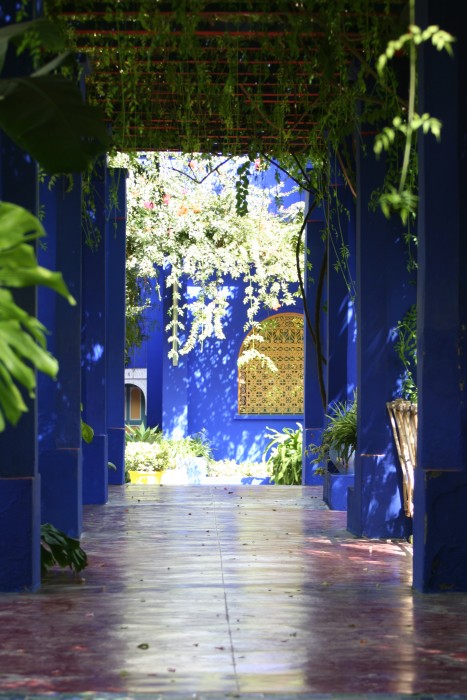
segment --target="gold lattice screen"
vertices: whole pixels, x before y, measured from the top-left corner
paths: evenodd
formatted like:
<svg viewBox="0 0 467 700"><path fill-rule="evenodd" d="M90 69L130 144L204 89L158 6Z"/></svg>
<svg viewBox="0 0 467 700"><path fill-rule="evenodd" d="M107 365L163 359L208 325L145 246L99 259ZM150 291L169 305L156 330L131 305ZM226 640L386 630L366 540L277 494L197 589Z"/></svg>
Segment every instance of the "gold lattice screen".
<svg viewBox="0 0 467 700"><path fill-rule="evenodd" d="M265 341L255 345L256 349L271 359L279 371L273 373L264 362L256 359L239 368L238 387L238 410L240 414L290 414L303 413L304 395L303 316L295 313L286 313L273 316L261 323L260 333ZM240 356L245 348L252 348L247 336L241 348Z"/></svg>

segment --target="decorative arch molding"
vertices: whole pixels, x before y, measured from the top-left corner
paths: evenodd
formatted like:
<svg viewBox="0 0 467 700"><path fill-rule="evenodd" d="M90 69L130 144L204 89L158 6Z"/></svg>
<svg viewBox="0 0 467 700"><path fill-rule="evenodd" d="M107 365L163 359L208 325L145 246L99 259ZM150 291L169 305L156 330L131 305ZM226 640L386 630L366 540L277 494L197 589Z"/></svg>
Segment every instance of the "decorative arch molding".
<svg viewBox="0 0 467 700"><path fill-rule="evenodd" d="M138 387L142 391L144 398L146 406L147 406L147 369L125 369L125 386L132 385Z"/></svg>
<svg viewBox="0 0 467 700"><path fill-rule="evenodd" d="M244 338L239 354L240 358L245 351L253 349L270 358L278 371L273 371L265 360L260 357L252 359L247 363L238 367L238 414L280 415L299 414L303 413L304 399L304 333L303 314L288 312L271 316L264 320ZM252 339L253 334L263 336L263 342L256 342Z"/></svg>

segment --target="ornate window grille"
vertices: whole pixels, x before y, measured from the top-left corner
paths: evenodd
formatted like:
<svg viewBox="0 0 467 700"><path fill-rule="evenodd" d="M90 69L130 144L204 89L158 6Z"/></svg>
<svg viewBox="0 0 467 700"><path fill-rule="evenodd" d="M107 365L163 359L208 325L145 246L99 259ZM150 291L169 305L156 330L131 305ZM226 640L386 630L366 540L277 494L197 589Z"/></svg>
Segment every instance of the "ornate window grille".
<svg viewBox="0 0 467 700"><path fill-rule="evenodd" d="M273 371L263 359L255 358L238 368L238 414L303 414L304 394L304 327L302 314L292 313L283 313L272 316L260 323L260 328L250 332L244 340L239 355L252 348L271 359L278 371ZM264 337L264 342L252 341L250 337L253 332Z"/></svg>

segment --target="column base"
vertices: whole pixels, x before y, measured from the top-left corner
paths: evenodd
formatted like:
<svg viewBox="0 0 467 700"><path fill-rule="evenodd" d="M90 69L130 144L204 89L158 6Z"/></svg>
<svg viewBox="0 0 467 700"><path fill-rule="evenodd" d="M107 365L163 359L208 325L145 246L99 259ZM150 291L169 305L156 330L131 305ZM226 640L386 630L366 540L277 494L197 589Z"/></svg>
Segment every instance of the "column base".
<svg viewBox="0 0 467 700"><path fill-rule="evenodd" d="M40 476L20 478L0 478L0 591L5 592L32 591L37 590L40 585Z"/></svg>
<svg viewBox="0 0 467 700"><path fill-rule="evenodd" d="M110 468L109 467L108 478L110 484L119 485L123 485L125 482L124 458L125 446L125 428L108 428L108 458L111 463L115 465L116 469Z"/></svg>
<svg viewBox="0 0 467 700"><path fill-rule="evenodd" d="M405 516L403 507L402 494L402 477L397 468L386 455L364 455L357 455L355 467L355 489L349 489L348 500L348 514L347 527L353 534L370 538L407 539L412 531L411 520Z"/></svg>
<svg viewBox="0 0 467 700"><path fill-rule="evenodd" d="M80 537L82 530L82 459L81 450L77 448L69 449L45 450L39 454L39 470L41 477L41 518L43 523L50 523L71 537Z"/></svg>
<svg viewBox="0 0 467 700"><path fill-rule="evenodd" d="M348 492L349 488L354 486L354 474L344 474L327 472L324 476L323 489L323 499L331 510L347 511Z"/></svg>
<svg viewBox="0 0 467 700"><path fill-rule="evenodd" d="M83 444L83 504L103 504L107 502L108 498L108 484L109 478L108 455L108 444L107 435L94 435L93 441L89 444Z"/></svg>

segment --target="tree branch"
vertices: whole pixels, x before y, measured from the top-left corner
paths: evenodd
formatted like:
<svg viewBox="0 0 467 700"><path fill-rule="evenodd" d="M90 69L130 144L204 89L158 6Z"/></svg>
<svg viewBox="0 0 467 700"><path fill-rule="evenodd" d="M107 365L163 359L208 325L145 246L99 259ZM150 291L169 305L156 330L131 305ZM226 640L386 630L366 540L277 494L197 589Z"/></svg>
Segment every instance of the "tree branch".
<svg viewBox="0 0 467 700"><path fill-rule="evenodd" d="M232 159L232 157L228 157L214 168L208 172L206 176L204 176L200 181L197 177L190 175L184 171L171 166L171 170L175 172L179 173L198 184L201 184L224 165Z"/></svg>

